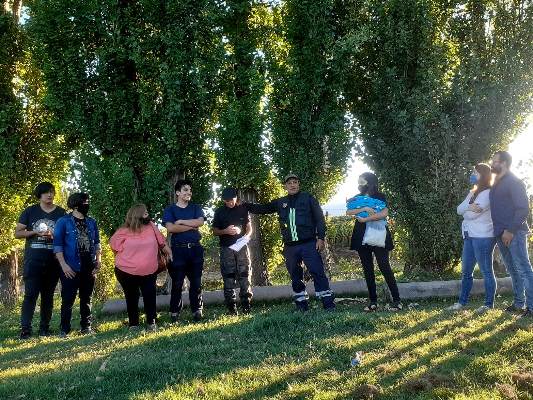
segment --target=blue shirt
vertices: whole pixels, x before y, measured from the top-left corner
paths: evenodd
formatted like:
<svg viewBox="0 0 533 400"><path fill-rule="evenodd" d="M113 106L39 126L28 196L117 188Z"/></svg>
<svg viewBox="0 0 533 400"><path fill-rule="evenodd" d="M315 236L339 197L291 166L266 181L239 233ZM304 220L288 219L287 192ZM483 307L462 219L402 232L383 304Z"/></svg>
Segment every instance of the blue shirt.
<svg viewBox="0 0 533 400"><path fill-rule="evenodd" d="M78 272L81 270L81 260L78 243L78 231L72 214L67 214L56 221L54 232L53 245L54 253L62 252L66 263L75 271ZM92 261L96 263L96 254L100 249L100 239L96 221L90 217L86 217L87 231L89 242L89 251Z"/></svg>
<svg viewBox="0 0 533 400"><path fill-rule="evenodd" d="M529 231L527 223L527 219L529 212L529 203L525 185L522 181L513 174L509 172L502 177L490 190L490 205L495 237L501 236L504 230L514 233L521 231Z"/></svg>
<svg viewBox="0 0 533 400"><path fill-rule="evenodd" d="M162 223L165 227L167 223L175 223L175 221L180 220L196 219L201 217L206 218L202 209L198 204L189 203L185 208L179 207L175 204L170 205L164 210ZM184 243L196 243L200 241L201 237L199 230L195 229L184 232L178 233L172 233L171 240L171 244Z"/></svg>

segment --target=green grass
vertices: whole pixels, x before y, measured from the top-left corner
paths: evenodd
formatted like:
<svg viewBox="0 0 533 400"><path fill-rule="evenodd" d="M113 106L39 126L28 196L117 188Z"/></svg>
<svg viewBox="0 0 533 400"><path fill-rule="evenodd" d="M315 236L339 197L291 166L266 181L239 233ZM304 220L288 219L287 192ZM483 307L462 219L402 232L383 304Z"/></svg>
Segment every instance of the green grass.
<svg viewBox="0 0 533 400"><path fill-rule="evenodd" d="M533 324L496 310L482 316L474 315L470 310L455 315L440 311L452 301L431 300L414 309L395 314L384 311L369 315L361 312L362 304L340 304L336 313L327 313L317 307L306 314L295 313L289 303L256 305L253 315L233 317L225 316L221 307L208 307L206 321L192 324L188 311L178 326L169 326L166 314L161 315L160 329L157 333L129 332L123 324L124 316L106 317L96 314L99 333L89 336L72 335L67 339L52 338L18 341L18 313L1 310L0 327L0 399L260 399L355 399L376 390L379 399L506 399L532 399L533 383L527 373L533 372ZM350 359L358 351L364 352L362 366L350 367ZM515 373L522 373L522 380L516 378ZM474 300L472 308L481 304Z"/></svg>

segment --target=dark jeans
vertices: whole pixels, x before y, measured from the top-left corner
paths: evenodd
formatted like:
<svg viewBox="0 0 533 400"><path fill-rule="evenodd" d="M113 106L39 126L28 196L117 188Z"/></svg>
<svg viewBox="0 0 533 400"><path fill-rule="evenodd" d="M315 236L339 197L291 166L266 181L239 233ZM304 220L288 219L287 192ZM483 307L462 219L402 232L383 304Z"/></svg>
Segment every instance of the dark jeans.
<svg viewBox="0 0 533 400"><path fill-rule="evenodd" d="M171 266L169 266L168 271L172 279L172 283L170 305L170 313L179 313L183 307L182 297L183 283L186 276L190 282L189 293L190 306L193 313L203 308L201 281L204 259L204 250L202 246L198 245L189 248L173 246L172 250L173 254L173 261Z"/></svg>
<svg viewBox="0 0 533 400"><path fill-rule="evenodd" d="M394 302L399 302L400 298L398 289L394 274L391 268L389 258L389 251L383 248L372 246L363 246L358 251L363 269L366 282L369 293L369 298L371 303L377 303L377 296L374 267L373 258L373 254L375 257L379 268L383 275L391 293Z"/></svg>
<svg viewBox="0 0 533 400"><path fill-rule="evenodd" d="M220 251L220 256L221 272L223 280L224 290L224 296L226 304L230 305L236 303L236 286L240 287L239 297L241 298L241 303L249 303L253 295L251 288L251 262L248 247L244 246L238 253L228 247L221 246Z"/></svg>
<svg viewBox="0 0 533 400"><path fill-rule="evenodd" d="M83 268L83 266L81 271L77 272L75 278L67 278L62 271L60 277L62 285L61 294L62 299L61 310L61 331L67 333L71 332L71 324L72 310L76 297L79 291L80 307L80 326L82 330L91 326L91 299L93 292L95 281L95 277L93 274L93 268Z"/></svg>
<svg viewBox="0 0 533 400"><path fill-rule="evenodd" d="M52 314L53 306L53 296L59 279L60 269L59 264L53 255L49 257L38 260L29 259L25 261L24 270L24 282L25 286L24 297L21 310L21 330L32 332L32 321L35 310L37 299L40 293L41 298L40 309L40 330L44 331L48 330Z"/></svg>
<svg viewBox="0 0 533 400"><path fill-rule="evenodd" d="M293 297L296 302L307 300L306 287L304 281L304 271L302 263L306 266L313 280L316 296L324 301L328 298L332 298L333 294L330 288L328 279L325 273L323 262L320 254L316 247L316 240L291 246L284 245L283 253L285 258L286 266L292 281L292 288L294 293Z"/></svg>
<svg viewBox="0 0 533 400"><path fill-rule="evenodd" d="M124 291L127 307L129 322L129 326L139 326L139 308L138 304L139 300L139 292L142 293L145 315L146 313L146 323L150 325L155 323L156 315L156 284L157 274L152 274L144 276L129 274L115 267L115 275L117 278Z"/></svg>

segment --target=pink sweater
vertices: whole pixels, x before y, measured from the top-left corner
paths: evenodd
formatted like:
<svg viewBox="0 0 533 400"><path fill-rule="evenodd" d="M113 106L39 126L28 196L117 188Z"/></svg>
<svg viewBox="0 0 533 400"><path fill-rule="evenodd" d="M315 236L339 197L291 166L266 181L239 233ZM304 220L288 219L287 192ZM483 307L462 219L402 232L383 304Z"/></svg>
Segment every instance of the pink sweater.
<svg viewBox="0 0 533 400"><path fill-rule="evenodd" d="M165 238L153 223L148 224L150 225L143 226L141 232L133 232L126 228L119 228L110 239L110 247L115 253L115 264L117 268L129 274L143 276L151 274L156 272L158 265L157 257L159 248L165 246Z"/></svg>

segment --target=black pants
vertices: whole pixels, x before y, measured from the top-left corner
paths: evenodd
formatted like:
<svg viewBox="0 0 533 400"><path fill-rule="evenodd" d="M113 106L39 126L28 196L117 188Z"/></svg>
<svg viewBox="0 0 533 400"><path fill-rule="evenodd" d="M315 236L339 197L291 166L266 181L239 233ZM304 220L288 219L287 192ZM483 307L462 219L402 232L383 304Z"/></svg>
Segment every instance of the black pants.
<svg viewBox="0 0 533 400"><path fill-rule="evenodd" d="M145 314L146 316L146 323L150 325L155 323L156 315L156 284L157 274L152 274L144 276L129 274L115 267L115 275L117 278L124 291L126 302L129 322L129 326L139 326L139 308L138 304L139 300L139 293L142 293Z"/></svg>
<svg viewBox="0 0 533 400"><path fill-rule="evenodd" d="M185 247L177 247L173 246L173 262L168 271L172 279L172 283L170 305L170 313L178 313L183 309L182 296L182 290L185 277L187 277L190 283L189 292L190 307L193 313L203 308L201 281L204 259L204 250L202 246L198 245L189 248Z"/></svg>
<svg viewBox="0 0 533 400"><path fill-rule="evenodd" d="M377 303L377 297L375 277L373 258L374 254L379 268L382 273L389 288L394 302L400 301L400 298L398 289L394 274L390 265L389 256L389 251L383 248L372 246L363 246L358 251L364 273L365 278L369 293L369 298L371 303Z"/></svg>
<svg viewBox="0 0 533 400"><path fill-rule="evenodd" d="M25 261L23 278L25 287L24 296L21 311L21 330L32 332L32 322L38 296L41 295L40 310L40 330L44 331L48 331L53 309L53 300L55 289L59 280L60 268L59 264L53 255L39 259L29 259Z"/></svg>
<svg viewBox="0 0 533 400"><path fill-rule="evenodd" d="M95 278L92 267L83 268L78 272L74 278L67 278L62 271L60 277L62 285L61 294L62 299L61 310L61 331L67 333L71 332L71 324L72 310L76 297L79 291L80 307L80 326L82 330L91 326L91 298L94 290Z"/></svg>

